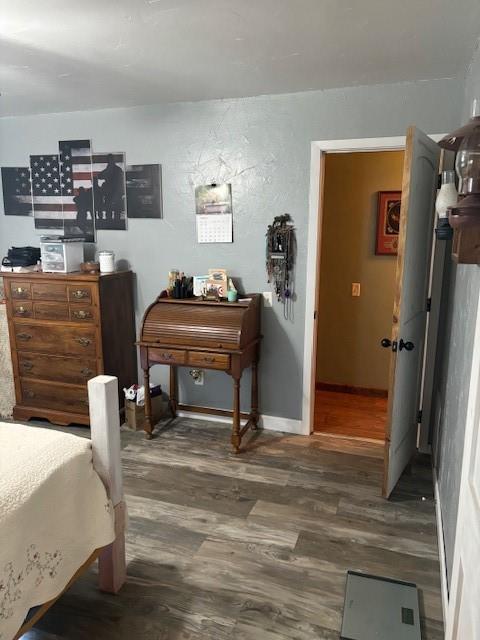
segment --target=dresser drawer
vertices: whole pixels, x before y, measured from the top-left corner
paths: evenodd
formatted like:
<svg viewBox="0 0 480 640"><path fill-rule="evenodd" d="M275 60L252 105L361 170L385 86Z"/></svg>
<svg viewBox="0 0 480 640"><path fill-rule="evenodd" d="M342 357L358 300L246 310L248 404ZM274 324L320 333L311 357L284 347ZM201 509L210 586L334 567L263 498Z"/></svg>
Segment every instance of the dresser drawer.
<svg viewBox="0 0 480 640"><path fill-rule="evenodd" d="M195 367L216 369L223 370L228 370L230 367L230 357L228 354L224 354L208 352L196 352L190 351L188 354L188 364Z"/></svg>
<svg viewBox="0 0 480 640"><path fill-rule="evenodd" d="M50 302L33 302L34 317L38 320L68 320L69 316L68 303Z"/></svg>
<svg viewBox="0 0 480 640"><path fill-rule="evenodd" d="M11 281L9 287L10 285L10 293L12 299L31 299L31 283L25 283L21 281Z"/></svg>
<svg viewBox="0 0 480 640"><path fill-rule="evenodd" d="M35 282L31 284L32 294L32 298L36 300L61 301L59 302L67 301L67 289L65 284L61 283L51 283Z"/></svg>
<svg viewBox="0 0 480 640"><path fill-rule="evenodd" d="M96 375L96 360L48 355L30 352L18 352L18 363L20 376L24 378L28 378L32 377L37 379L62 382L74 384L85 384L88 380Z"/></svg>
<svg viewBox="0 0 480 640"><path fill-rule="evenodd" d="M149 351L149 359L154 362L162 364L177 364L181 365L186 363L186 351L182 350L157 348L150 348Z"/></svg>
<svg viewBox="0 0 480 640"><path fill-rule="evenodd" d="M86 305L78 304L71 304L69 310L70 316L70 320L76 322L93 322L95 318L94 308Z"/></svg>
<svg viewBox="0 0 480 640"><path fill-rule="evenodd" d="M67 286L68 294L68 298L70 302L77 302L92 303L92 287L87 284L72 284Z"/></svg>
<svg viewBox="0 0 480 640"><path fill-rule="evenodd" d="M28 301L12 301L13 317L16 318L33 318L33 307L32 302Z"/></svg>
<svg viewBox="0 0 480 640"><path fill-rule="evenodd" d="M24 323L14 323L15 342L17 350L50 353L56 355L64 355L69 354L95 357L96 350L95 345L95 330L89 328L69 326L40 325Z"/></svg>
<svg viewBox="0 0 480 640"><path fill-rule="evenodd" d="M22 404L29 406L76 413L88 414L88 396L87 387L70 387L48 382L40 382L22 378L21 385Z"/></svg>

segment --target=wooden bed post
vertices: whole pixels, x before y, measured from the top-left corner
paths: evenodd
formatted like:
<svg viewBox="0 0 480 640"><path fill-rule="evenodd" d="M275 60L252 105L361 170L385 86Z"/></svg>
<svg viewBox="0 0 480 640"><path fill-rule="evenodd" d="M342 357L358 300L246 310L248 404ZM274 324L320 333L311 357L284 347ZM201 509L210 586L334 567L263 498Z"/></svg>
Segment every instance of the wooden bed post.
<svg viewBox="0 0 480 640"><path fill-rule="evenodd" d="M104 375L100 375L88 381L88 391L90 410L90 422L93 457L93 466L106 486L108 494L114 506L115 528L116 537L113 543L104 549L99 556L99 589L111 593L117 593L126 580L125 535L126 510L124 501L121 462L120 427L118 393L118 381L116 377Z"/></svg>

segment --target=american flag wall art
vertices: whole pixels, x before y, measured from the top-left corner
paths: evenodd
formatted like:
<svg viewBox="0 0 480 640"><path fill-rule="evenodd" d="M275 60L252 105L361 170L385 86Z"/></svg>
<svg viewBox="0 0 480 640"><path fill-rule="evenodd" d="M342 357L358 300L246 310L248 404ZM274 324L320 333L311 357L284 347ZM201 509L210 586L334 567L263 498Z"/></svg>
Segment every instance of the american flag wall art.
<svg viewBox="0 0 480 640"><path fill-rule="evenodd" d="M5 215L18 215L27 216L32 214L32 198L30 176L30 169L27 167L2 167L1 170L4 210Z"/></svg>
<svg viewBox="0 0 480 640"><path fill-rule="evenodd" d="M60 179L59 159L57 155L32 155L30 158L30 164L34 221L36 229L50 229L63 230L63 212Z"/></svg>
<svg viewBox="0 0 480 640"><path fill-rule="evenodd" d="M64 231L66 235L79 236L85 237L87 241L93 242L95 238L95 229L93 195L92 154L90 140L59 141L60 161L60 181L63 209L63 219Z"/></svg>

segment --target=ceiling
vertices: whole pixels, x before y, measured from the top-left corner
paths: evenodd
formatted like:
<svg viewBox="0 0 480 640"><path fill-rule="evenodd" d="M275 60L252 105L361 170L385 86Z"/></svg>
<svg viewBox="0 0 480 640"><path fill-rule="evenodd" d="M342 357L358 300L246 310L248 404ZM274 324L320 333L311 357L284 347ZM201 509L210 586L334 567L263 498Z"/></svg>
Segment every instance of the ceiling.
<svg viewBox="0 0 480 640"><path fill-rule="evenodd" d="M0 0L0 115L40 113L107 107L260 95L455 76L465 70L480 32L480 2L476 0L299 0L80 0Z"/></svg>

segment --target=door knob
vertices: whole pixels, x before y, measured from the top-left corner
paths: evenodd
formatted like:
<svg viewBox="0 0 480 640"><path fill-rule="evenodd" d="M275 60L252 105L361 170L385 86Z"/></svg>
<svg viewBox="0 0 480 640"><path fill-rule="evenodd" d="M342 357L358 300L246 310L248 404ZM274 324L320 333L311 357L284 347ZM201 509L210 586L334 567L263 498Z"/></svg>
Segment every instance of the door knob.
<svg viewBox="0 0 480 640"><path fill-rule="evenodd" d="M387 338L383 338L381 341L381 346L384 348L390 348L391 346L392 351L395 352L397 351L397 341L391 341L391 340Z"/></svg>
<svg viewBox="0 0 480 640"><path fill-rule="evenodd" d="M414 343L410 341L405 342L403 339L400 339L399 345L399 349L401 352L404 348L407 351L412 351L414 348Z"/></svg>

